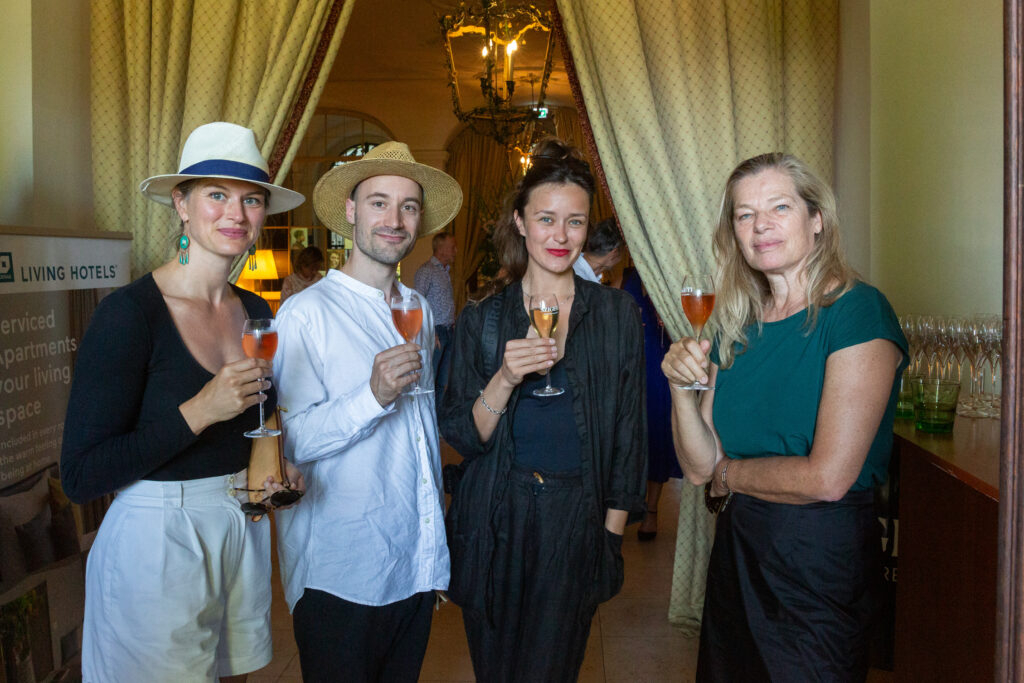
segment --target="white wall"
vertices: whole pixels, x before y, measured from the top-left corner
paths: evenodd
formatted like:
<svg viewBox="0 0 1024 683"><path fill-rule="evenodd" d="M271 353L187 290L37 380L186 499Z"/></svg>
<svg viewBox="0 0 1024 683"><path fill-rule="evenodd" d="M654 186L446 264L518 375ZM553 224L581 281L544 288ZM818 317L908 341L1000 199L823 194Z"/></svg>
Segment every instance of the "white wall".
<svg viewBox="0 0 1024 683"><path fill-rule="evenodd" d="M33 171L32 154L32 59L31 0L7 0L3 10L3 19L0 23L0 94L0 176L3 180L3 188L0 192L0 224L13 225L31 224Z"/></svg>
<svg viewBox="0 0 1024 683"><path fill-rule="evenodd" d="M870 136L871 90L869 0L840 0L840 39L835 140L835 163L834 176L842 238L846 254L852 266L868 281L874 281L871 265L870 185L871 175Z"/></svg>
<svg viewBox="0 0 1024 683"><path fill-rule="evenodd" d="M874 0L870 4L870 245L872 281L887 294L898 313L946 314L999 313L1002 301L1003 87L1002 2L996 0Z"/></svg>
<svg viewBox="0 0 1024 683"><path fill-rule="evenodd" d="M91 172L89 86L89 0L5 0L0 23L0 129L0 175L4 186L0 196L0 225L54 227L84 230L94 228Z"/></svg>
<svg viewBox="0 0 1024 683"><path fill-rule="evenodd" d="M32 0L33 129L32 134L34 178L33 224L39 226L94 231L90 112L90 45L89 38L90 10L88 0Z"/></svg>

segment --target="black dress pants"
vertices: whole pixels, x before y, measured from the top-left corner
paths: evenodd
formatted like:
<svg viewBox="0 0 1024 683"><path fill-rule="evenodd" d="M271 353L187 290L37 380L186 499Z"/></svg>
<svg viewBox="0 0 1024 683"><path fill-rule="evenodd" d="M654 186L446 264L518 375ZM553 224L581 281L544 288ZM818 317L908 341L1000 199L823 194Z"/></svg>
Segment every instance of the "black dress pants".
<svg viewBox="0 0 1024 683"><path fill-rule="evenodd" d="M848 683L864 681L867 674L871 624L876 616L881 575L881 529L874 511L872 491L855 491L838 501L795 505L773 503L736 493L717 521L716 535L709 565L696 680L705 683L813 682Z"/></svg>
<svg viewBox="0 0 1024 683"><path fill-rule="evenodd" d="M577 474L541 474L515 468L494 522L496 538L493 562L493 597L491 614L465 610L463 615L469 647L477 680L489 683L517 682L532 683L576 681L584 655L592 620L597 607L592 588L604 531L585 510L581 480Z"/></svg>
<svg viewBox="0 0 1024 683"><path fill-rule="evenodd" d="M383 606L370 606L350 602L323 591L307 588L293 610L293 626L300 659L303 681L307 683L346 681L355 683L384 682L417 682L428 642L435 596L433 591L418 593L406 599Z"/></svg>

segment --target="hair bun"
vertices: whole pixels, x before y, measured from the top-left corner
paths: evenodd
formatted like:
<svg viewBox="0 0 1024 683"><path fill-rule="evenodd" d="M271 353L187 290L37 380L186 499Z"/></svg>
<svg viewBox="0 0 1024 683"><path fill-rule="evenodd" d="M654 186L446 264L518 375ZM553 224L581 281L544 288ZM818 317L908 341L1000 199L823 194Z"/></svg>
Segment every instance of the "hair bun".
<svg viewBox="0 0 1024 683"><path fill-rule="evenodd" d="M577 148L556 137L550 136L542 139L535 144L530 157L532 162L543 161L560 161L571 159L585 162L583 155Z"/></svg>

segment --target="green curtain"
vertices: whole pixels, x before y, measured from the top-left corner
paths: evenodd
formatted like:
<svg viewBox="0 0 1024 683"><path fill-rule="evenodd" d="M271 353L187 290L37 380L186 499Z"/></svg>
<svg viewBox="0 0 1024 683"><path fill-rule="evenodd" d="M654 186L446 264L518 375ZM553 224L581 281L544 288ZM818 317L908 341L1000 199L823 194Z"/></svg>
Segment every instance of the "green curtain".
<svg viewBox="0 0 1024 683"><path fill-rule="evenodd" d="M463 207L452 222L452 229L457 245L457 254L451 273L456 310L460 310L467 300L467 286L485 256L481 249L491 224L500 216L503 196L512 187L513 181L505 148L490 138L467 128L454 138L448 148L449 156L445 171L458 181L464 192Z"/></svg>
<svg viewBox="0 0 1024 683"><path fill-rule="evenodd" d="M97 226L105 230L131 231L134 235L132 261L133 277L149 271L170 257L178 223L172 211L142 197L137 188L140 181L151 175L175 172L183 141L198 124L224 119L253 129L276 183L283 180L328 77L355 0L93 0L91 7L91 95L93 174Z"/></svg>

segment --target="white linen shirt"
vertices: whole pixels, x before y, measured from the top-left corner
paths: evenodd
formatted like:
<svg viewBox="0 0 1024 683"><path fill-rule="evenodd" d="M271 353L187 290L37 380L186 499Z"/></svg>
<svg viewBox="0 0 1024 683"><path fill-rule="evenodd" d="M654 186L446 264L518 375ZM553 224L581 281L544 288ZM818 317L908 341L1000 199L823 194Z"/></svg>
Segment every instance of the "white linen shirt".
<svg viewBox="0 0 1024 683"><path fill-rule="evenodd" d="M443 520L440 454L434 394L402 398L382 408L371 392L369 381L375 355L404 342L394 325L384 293L337 270L330 270L321 281L287 300L277 315L279 344L274 360L274 378L284 425L285 455L302 470L308 491L297 506L276 513L278 549L286 600L291 611L307 586L352 602L374 606L391 604L419 592L447 589L450 567ZM429 304L420 296L424 323L415 341L424 349L433 349L434 327ZM432 364L425 362L419 384L433 387ZM416 293L397 282L402 297Z"/></svg>
<svg viewBox="0 0 1024 683"><path fill-rule="evenodd" d="M574 272L580 277L586 280L600 284L601 284L601 280L599 276L597 276L590 265L586 260L581 252L576 261L574 262L573 267Z"/></svg>

